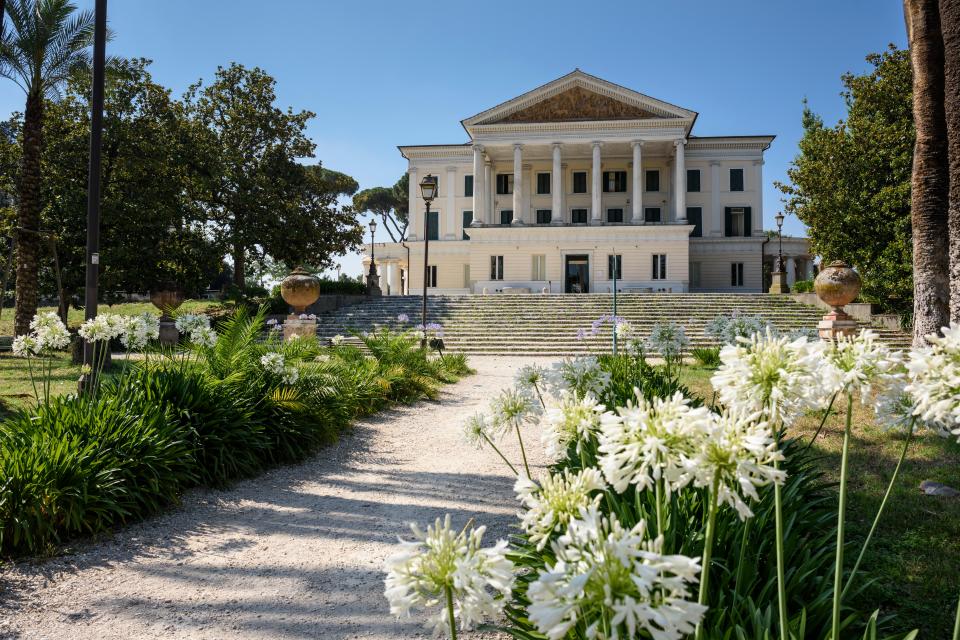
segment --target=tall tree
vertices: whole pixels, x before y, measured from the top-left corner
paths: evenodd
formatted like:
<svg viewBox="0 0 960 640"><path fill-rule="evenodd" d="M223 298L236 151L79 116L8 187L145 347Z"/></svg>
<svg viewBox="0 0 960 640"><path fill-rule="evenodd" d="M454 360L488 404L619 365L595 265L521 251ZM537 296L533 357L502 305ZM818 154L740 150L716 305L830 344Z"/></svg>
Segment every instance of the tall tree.
<svg viewBox="0 0 960 640"><path fill-rule="evenodd" d="M860 76L848 73L842 76L843 95L847 108L846 118L829 127L805 105L802 118L804 134L799 144L800 152L788 169L789 184L776 183L787 197L785 209L806 224L813 251L828 260L843 259L855 265L863 280L863 296L891 311L909 315L913 307L911 268L912 247L910 217L910 187L913 138L911 90L912 84L909 53L891 46L886 52L866 56L874 69Z"/></svg>
<svg viewBox="0 0 960 640"><path fill-rule="evenodd" d="M18 194L15 335L29 332L29 324L37 309L40 238L38 234L42 207L41 196L41 156L43 145L44 98L58 91L74 67L88 63L93 37L94 14L90 11L77 12L75 5L67 0L9 0L5 7L9 25L4 29L0 47L0 75L14 81L26 94L22 143L22 152Z"/></svg>
<svg viewBox="0 0 960 640"><path fill-rule="evenodd" d="M259 68L248 69L234 62L227 68L219 67L213 81L208 87L199 82L190 88L185 97L186 106L196 128L195 158L191 164L197 175L196 194L203 205L216 238L233 260L234 284L242 287L245 282L245 265L248 254L262 244L266 233L275 228L274 218L297 209L302 191L289 186L303 181L296 160L313 156L314 145L304 134L307 121L315 115L308 111L283 110L275 106L275 80Z"/></svg>
<svg viewBox="0 0 960 640"><path fill-rule="evenodd" d="M913 237L914 304L914 343L921 344L925 335L936 332L948 322L950 305L948 210L949 181L946 120L944 102L944 48L937 0L904 0L905 15L913 72L913 110L916 135L913 159L911 214Z"/></svg>
<svg viewBox="0 0 960 640"><path fill-rule="evenodd" d="M950 246L949 260L950 264L950 319L955 322L960 322L960 0L939 0L940 24L944 47L944 82L945 113L948 144L949 172L950 176L948 218Z"/></svg>
<svg viewBox="0 0 960 640"><path fill-rule="evenodd" d="M363 213L370 213L381 218L384 227L393 242L401 242L406 239L407 228L409 223L408 208L408 194L409 174L404 173L398 181L391 187L375 187L363 190L355 195L353 201L353 206L356 211Z"/></svg>

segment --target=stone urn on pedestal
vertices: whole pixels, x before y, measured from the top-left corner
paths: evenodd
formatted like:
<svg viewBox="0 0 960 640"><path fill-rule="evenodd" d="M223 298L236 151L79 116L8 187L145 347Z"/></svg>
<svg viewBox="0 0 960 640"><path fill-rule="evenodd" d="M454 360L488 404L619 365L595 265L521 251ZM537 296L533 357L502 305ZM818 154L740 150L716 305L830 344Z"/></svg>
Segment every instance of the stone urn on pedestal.
<svg viewBox="0 0 960 640"><path fill-rule="evenodd" d="M857 323L842 309L845 305L855 300L861 288L861 279L854 269L843 261L834 261L820 271L814 282L815 291L821 300L832 307L832 311L823 317L818 326L818 335L824 339L830 339L843 335L854 335L857 330Z"/></svg>
<svg viewBox="0 0 960 640"><path fill-rule="evenodd" d="M320 294L320 283L318 278L308 272L302 267L298 267L281 282L281 294L284 300L292 307L293 311L284 323L283 329L284 339L289 339L312 336L316 336L316 318L306 316L306 308L317 300Z"/></svg>
<svg viewBox="0 0 960 640"><path fill-rule="evenodd" d="M179 334L171 314L181 305L185 297L183 292L180 288L174 286L157 289L151 292L150 298L151 302L161 313L159 325L159 341L161 345L176 345L179 340Z"/></svg>

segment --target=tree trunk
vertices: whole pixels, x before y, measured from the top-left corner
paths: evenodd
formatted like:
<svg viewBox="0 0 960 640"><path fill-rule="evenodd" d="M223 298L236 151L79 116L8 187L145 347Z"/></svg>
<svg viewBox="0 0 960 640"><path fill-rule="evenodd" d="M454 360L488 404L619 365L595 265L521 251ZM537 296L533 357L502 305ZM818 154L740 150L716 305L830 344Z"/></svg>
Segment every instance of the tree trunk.
<svg viewBox="0 0 960 640"><path fill-rule="evenodd" d="M39 232L41 204L41 168L43 101L42 95L32 91L27 98L24 121L21 177L20 175L17 241L17 265L15 291L15 317L14 336L29 333L29 325L37 311L38 301L38 281L40 240Z"/></svg>
<svg viewBox="0 0 960 640"><path fill-rule="evenodd" d="M950 321L960 323L960 0L939 0L939 11L945 58L944 72L945 82L945 113L947 133L949 164L949 205L948 210L949 244L950 306Z"/></svg>
<svg viewBox="0 0 960 640"><path fill-rule="evenodd" d="M233 251L234 268L233 277L233 284L240 288L245 287L245 269L246 265L245 254L245 249L239 243L235 243Z"/></svg>
<svg viewBox="0 0 960 640"><path fill-rule="evenodd" d="M916 133L911 184L911 216L913 236L914 312L914 344L922 344L924 335L936 332L949 321L949 243L947 214L949 181L944 98L944 52L937 0L905 0L904 5L913 71L913 108Z"/></svg>

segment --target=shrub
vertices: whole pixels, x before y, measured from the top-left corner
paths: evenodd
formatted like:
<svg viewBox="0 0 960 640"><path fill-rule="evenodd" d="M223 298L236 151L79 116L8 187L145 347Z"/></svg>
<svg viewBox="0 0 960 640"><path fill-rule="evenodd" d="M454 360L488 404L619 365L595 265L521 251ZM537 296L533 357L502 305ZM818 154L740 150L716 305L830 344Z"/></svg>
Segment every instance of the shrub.
<svg viewBox="0 0 960 640"><path fill-rule="evenodd" d="M692 350L692 355L699 365L704 366L704 367L715 368L719 366L721 362L720 357L720 347L697 347Z"/></svg>
<svg viewBox="0 0 960 640"><path fill-rule="evenodd" d="M813 280L799 280L794 283L792 288L793 292L798 293L806 293L814 291Z"/></svg>
<svg viewBox="0 0 960 640"><path fill-rule="evenodd" d="M735 344L740 336L748 338L756 333L764 333L771 325L760 315L746 315L734 310L733 314L716 316L705 326L705 334L714 338L722 345Z"/></svg>

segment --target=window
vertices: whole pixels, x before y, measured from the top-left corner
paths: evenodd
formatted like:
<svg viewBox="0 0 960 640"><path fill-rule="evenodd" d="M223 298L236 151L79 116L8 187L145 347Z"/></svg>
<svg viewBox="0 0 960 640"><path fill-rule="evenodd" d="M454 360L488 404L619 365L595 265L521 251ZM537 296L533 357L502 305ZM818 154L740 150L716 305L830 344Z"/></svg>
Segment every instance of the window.
<svg viewBox="0 0 960 640"><path fill-rule="evenodd" d="M701 285L701 262L691 262L689 266L690 266L690 288L699 288Z"/></svg>
<svg viewBox="0 0 960 640"><path fill-rule="evenodd" d="M439 240L439 211L430 211L429 214L427 229L427 238L430 240Z"/></svg>
<svg viewBox="0 0 960 640"><path fill-rule="evenodd" d="M491 256L490 263L490 280L503 280L504 262L504 256Z"/></svg>
<svg viewBox="0 0 960 640"><path fill-rule="evenodd" d="M550 224L552 215L552 210L548 209L538 209L536 212L536 220L537 224Z"/></svg>
<svg viewBox="0 0 960 640"><path fill-rule="evenodd" d="M537 173L537 178L536 185L537 189L536 194L551 194L551 184L550 186L551 177L551 173Z"/></svg>
<svg viewBox="0 0 960 640"><path fill-rule="evenodd" d="M666 279L666 262L667 258L666 254L653 254L652 259L652 279L657 280L662 280Z"/></svg>
<svg viewBox="0 0 960 640"><path fill-rule="evenodd" d="M473 197L473 175L464 175L464 197Z"/></svg>
<svg viewBox="0 0 960 640"><path fill-rule="evenodd" d="M687 169L687 192L701 192L700 179L700 169Z"/></svg>
<svg viewBox="0 0 960 640"><path fill-rule="evenodd" d="M608 171L603 173L603 192L607 193L620 192L626 192L626 177L627 175L625 171Z"/></svg>
<svg viewBox="0 0 960 640"><path fill-rule="evenodd" d="M659 170L645 170L645 191L650 192L660 192L660 175Z"/></svg>
<svg viewBox="0 0 960 640"><path fill-rule="evenodd" d="M430 265L428 268L428 280L427 287L437 287L437 282L438 274L436 265Z"/></svg>
<svg viewBox="0 0 960 640"><path fill-rule="evenodd" d="M587 224L587 209L583 208L575 208L571 210L571 222L574 224Z"/></svg>
<svg viewBox="0 0 960 640"><path fill-rule="evenodd" d="M688 207L686 210L688 224L694 225L694 228L689 237L702 237L702 207Z"/></svg>
<svg viewBox="0 0 960 640"><path fill-rule="evenodd" d="M587 193L587 172L583 171L576 171L572 173L573 181L573 193L578 194Z"/></svg>
<svg viewBox="0 0 960 640"><path fill-rule="evenodd" d="M510 225L513 220L513 210L501 210L500 215L500 225Z"/></svg>
<svg viewBox="0 0 960 640"><path fill-rule="evenodd" d="M738 168L736 169L730 169L730 191L735 192L744 191L744 174L742 168Z"/></svg>
<svg viewBox="0 0 960 640"><path fill-rule="evenodd" d="M546 255L532 255L532 262L531 279L534 281L544 281L547 279L546 274Z"/></svg>
<svg viewBox="0 0 960 640"><path fill-rule="evenodd" d="M464 240L469 240L470 236L468 235L467 230L471 225L473 221L473 212L469 210L464 210L462 213L462 225L463 229L462 236Z"/></svg>
<svg viewBox="0 0 960 640"><path fill-rule="evenodd" d="M497 174L496 179L496 191L498 195L508 195L513 193L514 187L514 178L513 174Z"/></svg>
<svg viewBox="0 0 960 640"><path fill-rule="evenodd" d="M622 255L618 254L612 255L608 255L608 279L613 280L613 279L622 280Z"/></svg>
<svg viewBox="0 0 960 640"><path fill-rule="evenodd" d="M725 237L749 237L751 234L751 207L728 207L724 209L725 225Z"/></svg>
<svg viewBox="0 0 960 640"><path fill-rule="evenodd" d="M644 219L646 223L657 223L661 222L661 212L660 208L656 207L649 207L645 208Z"/></svg>
<svg viewBox="0 0 960 640"><path fill-rule="evenodd" d="M744 282L744 263L731 263L731 286L736 287L742 287Z"/></svg>
<svg viewBox="0 0 960 640"><path fill-rule="evenodd" d="M612 223L623 223L623 208L612 208L607 210L607 222Z"/></svg>

